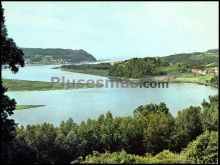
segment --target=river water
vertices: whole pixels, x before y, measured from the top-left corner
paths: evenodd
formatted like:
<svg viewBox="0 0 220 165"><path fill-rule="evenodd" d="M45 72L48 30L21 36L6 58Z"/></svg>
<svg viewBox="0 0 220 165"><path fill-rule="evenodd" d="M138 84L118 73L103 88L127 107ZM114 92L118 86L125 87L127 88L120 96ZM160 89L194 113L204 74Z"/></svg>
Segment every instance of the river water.
<svg viewBox="0 0 220 165"><path fill-rule="evenodd" d="M17 103L21 105L46 105L46 106L30 109L15 111L15 113L12 117L15 121L21 125L34 124L38 124L46 122L52 123L56 125L60 124L60 122L66 120L71 117L76 122L86 121L89 117L93 119L108 111L112 112L113 116L125 116L132 115L134 109L141 105L164 102L166 103L171 113L176 116L178 111L188 107L191 105L195 106L199 106L204 99L208 99L208 95L214 95L218 93L217 88L190 83L177 83L173 84L169 84L168 88L111 88L111 87L80 89L62 90L40 91L28 91L6 92L10 97L16 99ZM45 81L50 82L52 77L62 78L63 76L65 80L75 80L82 79L86 81L91 80L97 81L98 80L108 80L108 78L99 76L62 71L58 69L51 69L58 65L31 65L20 69L16 75L7 70L3 70L3 78L12 79Z"/></svg>

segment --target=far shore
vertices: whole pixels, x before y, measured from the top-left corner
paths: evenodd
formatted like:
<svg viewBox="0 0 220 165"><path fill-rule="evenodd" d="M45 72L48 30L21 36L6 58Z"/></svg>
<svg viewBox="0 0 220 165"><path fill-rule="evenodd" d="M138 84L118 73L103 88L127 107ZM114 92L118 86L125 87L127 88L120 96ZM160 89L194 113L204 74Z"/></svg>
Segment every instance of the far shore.
<svg viewBox="0 0 220 165"><path fill-rule="evenodd" d="M118 77L114 77L108 76L108 70L97 70L93 69L87 70L80 69L82 70L70 69L61 69L60 67L56 67L53 69L59 69L63 71L64 71L87 74L99 76L106 77L112 80L127 81L139 82L142 81L160 82L179 83L196 83L200 85L210 86L213 87L217 88L219 87L208 82L208 81L213 75L214 74L202 75L195 75L191 73L187 72L185 73L181 73L173 75L167 75L155 76L151 76L140 78L132 78Z"/></svg>
<svg viewBox="0 0 220 165"><path fill-rule="evenodd" d="M39 91L56 90L63 90L72 89L89 88L93 88L100 87L100 85L99 84L85 83L78 83L64 84L60 83L58 84L49 82L35 81L22 80L10 79L3 79L3 84L8 90L9 91Z"/></svg>

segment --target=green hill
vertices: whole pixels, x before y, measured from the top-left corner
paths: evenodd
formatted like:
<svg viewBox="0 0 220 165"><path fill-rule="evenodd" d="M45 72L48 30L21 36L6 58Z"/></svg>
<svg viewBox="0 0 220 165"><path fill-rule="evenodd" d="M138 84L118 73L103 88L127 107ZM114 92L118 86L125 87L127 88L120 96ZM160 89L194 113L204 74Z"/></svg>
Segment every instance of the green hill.
<svg viewBox="0 0 220 165"><path fill-rule="evenodd" d="M149 76L171 76L174 78L179 78L174 81L183 82L193 82L191 81L202 83L209 83L213 78L213 74L217 73L213 67L218 67L218 61L219 55L218 49L213 49L205 52L201 52L187 53L172 55L164 57L155 57L135 58L116 63L110 68L108 76L116 78L143 78ZM201 69L200 72L198 70L196 78L188 69L193 68ZM202 73L201 70L207 70ZM206 75L205 77L204 79L204 75ZM190 77L188 75L189 73ZM202 80L199 79L202 78Z"/></svg>
<svg viewBox="0 0 220 165"><path fill-rule="evenodd" d="M177 65L174 65L170 66L170 64L165 60L161 58L157 57L147 57L143 58L135 58L118 63L116 63L110 68L109 72L109 76L114 77L133 78L139 78L148 76L152 76L165 75L168 73L174 72L178 72L182 71L182 70L181 66Z"/></svg>
<svg viewBox="0 0 220 165"><path fill-rule="evenodd" d="M212 49L205 52L200 52L188 53L184 53L172 55L164 57L161 57L170 63L173 64L182 64L183 66L190 67L213 67L218 66L219 50L217 49Z"/></svg>
<svg viewBox="0 0 220 165"><path fill-rule="evenodd" d="M43 49L41 48L22 48L24 53L24 56L26 60L26 62L35 63L74 63L86 61L96 61L95 57L92 56L92 55L81 49L79 50L66 49L52 48Z"/></svg>

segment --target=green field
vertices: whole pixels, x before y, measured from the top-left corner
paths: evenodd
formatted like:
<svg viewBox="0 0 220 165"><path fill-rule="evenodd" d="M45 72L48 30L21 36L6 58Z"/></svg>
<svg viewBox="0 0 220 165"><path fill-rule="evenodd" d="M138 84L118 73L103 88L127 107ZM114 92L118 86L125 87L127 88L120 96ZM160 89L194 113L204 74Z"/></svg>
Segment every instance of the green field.
<svg viewBox="0 0 220 165"><path fill-rule="evenodd" d="M22 110L27 109L41 107L46 105L16 105L16 110Z"/></svg>
<svg viewBox="0 0 220 165"><path fill-rule="evenodd" d="M38 91L55 90L73 89L85 88L89 88L100 87L100 85L94 84L77 83L73 84L74 83L67 85L69 84L64 84L60 83L58 84L49 82L35 81L20 80L8 79L3 79L3 84L7 89L8 87L8 91Z"/></svg>
<svg viewBox="0 0 220 165"><path fill-rule="evenodd" d="M162 57L162 58L166 60L170 63L175 64L180 64L187 67L217 67L218 65L219 54L219 50L217 49L212 49L204 52L185 53L178 54Z"/></svg>
<svg viewBox="0 0 220 165"><path fill-rule="evenodd" d="M182 74L176 75L175 77L170 80L170 82L177 83L196 83L205 85L216 86L216 85L211 84L210 81L214 75L215 74L201 75L195 75L191 73L184 73Z"/></svg>

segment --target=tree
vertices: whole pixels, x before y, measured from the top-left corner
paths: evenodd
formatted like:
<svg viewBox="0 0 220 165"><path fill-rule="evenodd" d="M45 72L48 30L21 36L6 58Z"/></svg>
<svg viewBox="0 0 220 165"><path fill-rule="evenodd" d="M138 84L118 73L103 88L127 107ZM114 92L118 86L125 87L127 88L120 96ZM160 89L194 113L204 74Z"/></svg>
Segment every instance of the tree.
<svg viewBox="0 0 220 165"><path fill-rule="evenodd" d="M162 112L158 113L154 113L149 115L148 118L148 125L146 129L145 130L145 138L144 143L147 153L150 153L155 154L160 152L165 149L169 149L171 145L170 141L172 133L174 132L174 127L175 123L174 119L171 114L166 114Z"/></svg>
<svg viewBox="0 0 220 165"><path fill-rule="evenodd" d="M214 96L209 96L209 98L210 102L206 102L205 99L202 104L203 108L202 115L202 122L203 130L216 131L218 130L218 95Z"/></svg>
<svg viewBox="0 0 220 165"><path fill-rule="evenodd" d="M193 140L202 133L201 113L201 109L200 107L196 107L190 106L189 108L185 109L180 112L178 112L178 115L176 119L176 126L178 131L184 131L190 137L190 141Z"/></svg>
<svg viewBox="0 0 220 165"><path fill-rule="evenodd" d="M191 140L190 134L189 136L185 130L180 130L177 128L176 128L171 138L171 150L177 152L179 152L188 145Z"/></svg>
<svg viewBox="0 0 220 165"><path fill-rule="evenodd" d="M144 129L146 125L144 122L145 121L144 118L140 117L117 117L114 122L117 123L117 129L115 129L115 138L117 139L118 143L117 145L119 150L123 149L124 150L128 153L136 154L141 155L145 153L144 147L143 144L144 137L143 135Z"/></svg>
<svg viewBox="0 0 220 165"><path fill-rule="evenodd" d="M66 122L62 121L62 123L60 125L60 133L64 135L64 136L68 136L67 135L70 131L76 127L76 122L75 124L72 118L69 118Z"/></svg>
<svg viewBox="0 0 220 165"><path fill-rule="evenodd" d="M4 162L8 162L9 157L8 153L10 152L8 151L9 147L8 146L12 144L13 143L11 143L15 135L15 124L14 120L8 118L9 115L10 117L13 113L13 109L14 111L16 106L16 102L14 99L10 99L9 97L4 94L7 90L7 89L3 87L2 81L2 77L1 76L0 87L0 105L1 109L0 112L1 140L1 160ZM0 10L1 30L1 38L0 51L1 51L0 66L2 71L2 66L6 65L10 70L14 73L18 72L19 68L19 65L23 67L24 65L23 53L21 49L18 48L13 40L14 39L8 38L6 26L5 25L4 10L2 6L2 3L0 3Z"/></svg>
<svg viewBox="0 0 220 165"><path fill-rule="evenodd" d="M175 131L173 135L171 140L173 145L172 146L172 150L178 152L179 152L189 144L189 142L193 140L202 133L202 129L201 112L201 108L199 107L192 107L192 106L190 107L179 112L178 111L178 115L175 120Z"/></svg>
<svg viewBox="0 0 220 165"><path fill-rule="evenodd" d="M159 105L151 103L147 105L143 106L139 106L135 111L134 109L134 115L136 116L141 115L146 116L152 113L162 113L160 112L167 114L169 113L169 110L164 102L161 102Z"/></svg>

